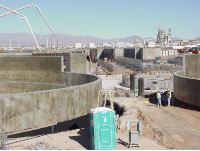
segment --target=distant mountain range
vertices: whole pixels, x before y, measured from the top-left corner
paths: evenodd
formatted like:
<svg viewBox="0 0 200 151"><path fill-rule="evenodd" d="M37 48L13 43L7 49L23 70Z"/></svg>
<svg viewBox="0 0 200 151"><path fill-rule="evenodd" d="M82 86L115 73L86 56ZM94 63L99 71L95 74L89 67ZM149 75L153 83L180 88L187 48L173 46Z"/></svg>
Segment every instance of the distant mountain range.
<svg viewBox="0 0 200 151"><path fill-rule="evenodd" d="M20 46L34 46L36 45L33 37L32 34L26 33L0 33L0 46L10 46L10 40L11 42L12 47ZM101 39L96 37L86 36L75 36L66 34L56 33L56 35L58 39L58 45L66 46L67 45L74 45L74 43L81 43L85 44L92 43L98 44L114 42L115 39ZM47 45L47 36L48 38L48 44L49 46L54 45L54 36L52 35L41 35L35 34L36 38L40 46L41 45ZM144 38L143 38L133 35L132 37L120 38L118 38L118 41L121 42L128 42L132 43L137 39L138 39L142 42L146 39L153 39L153 41L155 41L157 40L150 37ZM176 37L171 40L181 40L181 39Z"/></svg>

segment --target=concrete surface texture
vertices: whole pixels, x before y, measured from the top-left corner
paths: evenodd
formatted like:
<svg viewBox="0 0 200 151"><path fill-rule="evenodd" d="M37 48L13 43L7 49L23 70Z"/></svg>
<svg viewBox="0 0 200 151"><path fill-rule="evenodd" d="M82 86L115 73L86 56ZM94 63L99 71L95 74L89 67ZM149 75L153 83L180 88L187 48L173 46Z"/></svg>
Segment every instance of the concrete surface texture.
<svg viewBox="0 0 200 151"><path fill-rule="evenodd" d="M152 84L152 82L157 82L159 86L159 89L164 90L166 91L169 87L170 90L173 90L173 80L165 80L166 77L173 77L173 75L172 74L168 74L152 75L148 75L142 74L140 75L135 75L135 87L137 90L138 86L138 79L140 78L144 78L144 88L150 88ZM122 77L122 85L127 86L125 87L130 87L130 75L125 75L123 76Z"/></svg>
<svg viewBox="0 0 200 151"><path fill-rule="evenodd" d="M114 59L115 59L119 56L124 57L124 49L122 48L115 48L114 53Z"/></svg>
<svg viewBox="0 0 200 151"><path fill-rule="evenodd" d="M179 71L175 73L174 74L174 97L180 101L193 105L200 107L200 92L199 94L200 86L200 79L186 77L186 71L182 70L184 71Z"/></svg>
<svg viewBox="0 0 200 151"><path fill-rule="evenodd" d="M30 92L41 91L53 89L64 88L67 86L63 84L44 83L39 83L33 82L35 83L29 82L0 82L0 95L6 95L10 94L25 93Z"/></svg>
<svg viewBox="0 0 200 151"><path fill-rule="evenodd" d="M90 111L90 109L97 107L97 101L98 93L102 86L101 78L95 76L83 74L74 73L62 72L61 68L63 64L62 61L62 57L0 57L0 63L2 63L0 67L1 71L1 82L0 86L3 87L2 92L5 95L0 95L0 133L4 133L20 131L26 129L40 127L55 123L67 121L87 115ZM5 89L12 93L19 93L17 94L5 94ZM6 74L10 74L8 73L12 73L8 78L6 78ZM51 74L55 74L56 78L52 78ZM36 76L35 71L37 74L37 78L33 77ZM55 81L58 79L60 81ZM10 80L10 82L6 81Z"/></svg>
<svg viewBox="0 0 200 151"><path fill-rule="evenodd" d="M180 101L193 105L200 107L200 99L199 101L200 95L199 91L200 87L200 71L199 67L200 59L200 55L195 54L193 55L184 55L183 58L184 70L174 73L174 97Z"/></svg>
<svg viewBox="0 0 200 151"><path fill-rule="evenodd" d="M54 52L48 53L33 53L33 56L56 56L63 57L63 65L64 65L67 67L63 70L69 72L82 73L86 73L86 54L84 53L77 53L77 50L75 54L73 50L72 52L60 53L52 53Z"/></svg>
<svg viewBox="0 0 200 151"><path fill-rule="evenodd" d="M71 68L70 72L81 73L86 73L86 54L84 53L71 53L70 56L70 70Z"/></svg>
<svg viewBox="0 0 200 151"><path fill-rule="evenodd" d="M161 57L161 48L155 48L155 57Z"/></svg>
<svg viewBox="0 0 200 151"><path fill-rule="evenodd" d="M199 69L200 61L200 54L194 54L190 55L185 55L185 65L186 77L195 78L200 78L200 67Z"/></svg>
<svg viewBox="0 0 200 151"><path fill-rule="evenodd" d="M140 50L142 50L141 54L142 56L142 60L145 61L150 61L155 60L155 48L143 48Z"/></svg>
<svg viewBox="0 0 200 151"><path fill-rule="evenodd" d="M10 81L17 82L32 82L53 83L63 83L63 74L62 70L63 66L63 61L62 57L46 57L42 56L38 57L32 56L7 56L5 57L0 57L0 81L7 81L12 82Z"/></svg>
<svg viewBox="0 0 200 151"><path fill-rule="evenodd" d="M0 106L0 133L14 132L30 128L34 128L44 126L49 124L61 122L69 120L83 116L89 113L91 109L96 107L97 103L98 92L101 88L101 79L97 77L93 77L91 81L88 80L92 77L87 75L81 74L86 77L89 83L85 83L85 84L68 87L51 90L41 91L11 95L0 95L0 101L1 105ZM65 73L65 76L72 76L76 77L76 73ZM70 78L76 81L81 79L74 78Z"/></svg>

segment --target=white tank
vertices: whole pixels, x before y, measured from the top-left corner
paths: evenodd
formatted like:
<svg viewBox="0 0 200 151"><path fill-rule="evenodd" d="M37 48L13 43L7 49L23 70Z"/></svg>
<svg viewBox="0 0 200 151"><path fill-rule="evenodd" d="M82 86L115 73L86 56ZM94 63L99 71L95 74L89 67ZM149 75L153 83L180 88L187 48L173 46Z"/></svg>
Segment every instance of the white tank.
<svg viewBox="0 0 200 151"><path fill-rule="evenodd" d="M95 48L94 43L89 43L89 48Z"/></svg>
<svg viewBox="0 0 200 151"><path fill-rule="evenodd" d="M75 48L82 48L82 44L80 43L76 43L74 44Z"/></svg>

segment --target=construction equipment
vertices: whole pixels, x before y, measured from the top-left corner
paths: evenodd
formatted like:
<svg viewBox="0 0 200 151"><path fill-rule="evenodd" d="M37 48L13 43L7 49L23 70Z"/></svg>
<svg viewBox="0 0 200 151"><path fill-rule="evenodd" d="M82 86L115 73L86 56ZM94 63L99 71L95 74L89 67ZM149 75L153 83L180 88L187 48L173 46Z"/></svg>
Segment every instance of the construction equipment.
<svg viewBox="0 0 200 151"><path fill-rule="evenodd" d="M129 132L129 143L127 145L128 149L129 148L133 146L139 147L139 138L141 138L142 126L142 122L138 121L140 122L127 122L127 129ZM131 124L134 124L132 123L137 124L137 131L131 131Z"/></svg>

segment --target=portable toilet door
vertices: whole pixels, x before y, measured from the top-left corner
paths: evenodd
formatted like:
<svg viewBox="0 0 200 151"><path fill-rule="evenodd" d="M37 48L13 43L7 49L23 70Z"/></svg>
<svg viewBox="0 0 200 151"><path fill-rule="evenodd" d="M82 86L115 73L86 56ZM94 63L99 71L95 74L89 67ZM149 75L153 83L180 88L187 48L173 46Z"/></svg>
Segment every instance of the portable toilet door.
<svg viewBox="0 0 200 151"><path fill-rule="evenodd" d="M101 107L91 110L90 115L90 126L91 144L91 149L96 150L116 150L116 138L115 119L115 112L111 109L104 107Z"/></svg>

